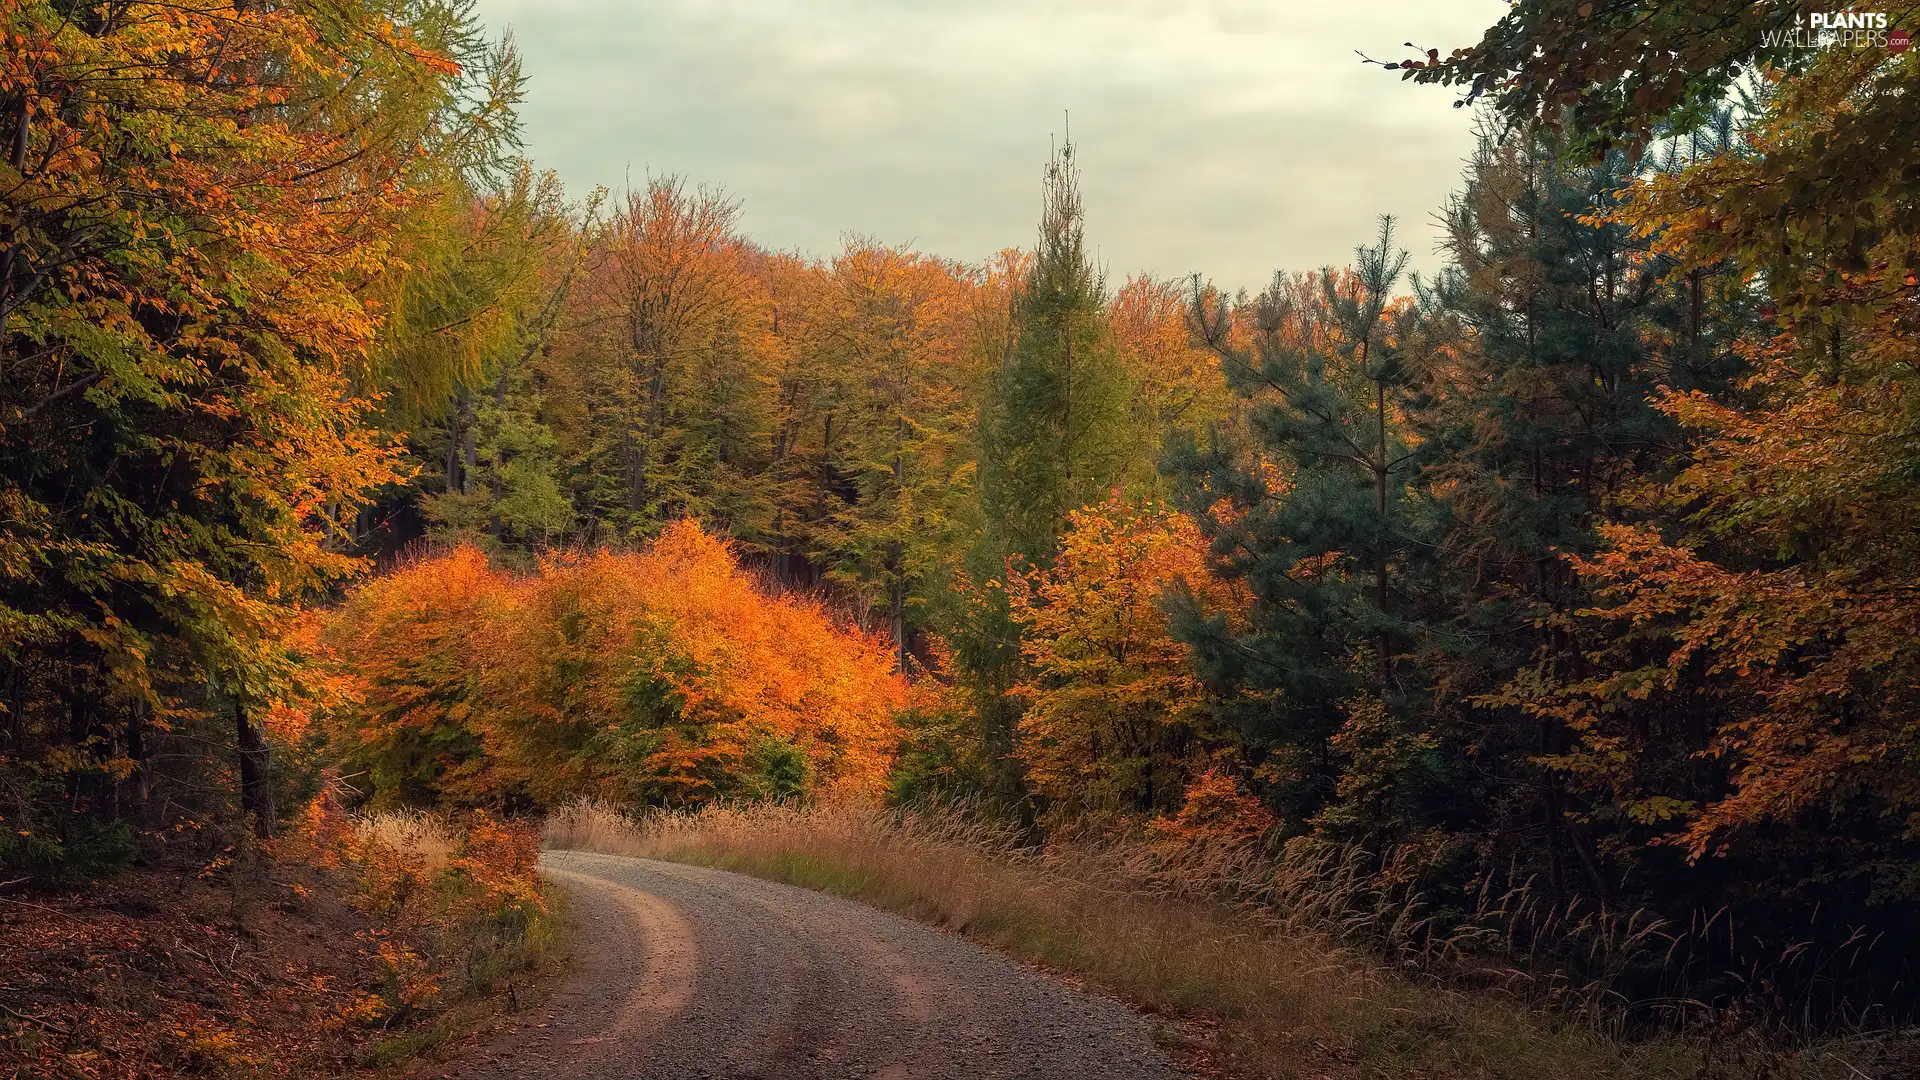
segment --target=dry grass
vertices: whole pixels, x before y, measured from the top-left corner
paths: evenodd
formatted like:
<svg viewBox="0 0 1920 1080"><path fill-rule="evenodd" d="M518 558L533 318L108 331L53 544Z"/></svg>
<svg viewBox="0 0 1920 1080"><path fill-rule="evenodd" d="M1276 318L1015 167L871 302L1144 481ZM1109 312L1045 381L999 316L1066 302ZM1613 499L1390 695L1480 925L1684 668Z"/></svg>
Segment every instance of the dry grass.
<svg viewBox="0 0 1920 1080"><path fill-rule="evenodd" d="M406 1022L385 1024L389 1032L363 1048L362 1063L396 1075L409 1069L431 1071L443 1053L494 1027L519 1004L520 992L557 967L564 949L563 928L553 906L558 891L541 884L535 867L539 840L529 825L499 821L483 814L449 815L410 810L359 815L346 820L339 852L359 876L359 907L378 914L394 936L378 948L386 969L378 984L388 1014Z"/></svg>
<svg viewBox="0 0 1920 1080"><path fill-rule="evenodd" d="M456 840L445 818L420 810L396 810L355 817L353 827L362 839L373 841L420 861L422 869L428 872L444 869L451 860Z"/></svg>
<svg viewBox="0 0 1920 1080"><path fill-rule="evenodd" d="M1849 1078L1890 1075L1892 1053L1912 1053L1910 1044L1890 1037L1860 1038L1787 1050L1750 1034L1699 1034L1628 1042L1600 1023L1530 1007L1511 991L1457 989L1342 944L1340 928L1316 929L1314 919L1361 918L1352 899L1332 904L1302 879L1316 865L1308 859L1286 874L1267 871L1262 904L1231 906L1209 899L1202 883L1233 868L1227 852L1189 854L1183 867L1133 845L1055 844L1043 853L1018 846L1010 836L956 814L912 814L848 806L712 808L693 813L629 816L585 803L554 815L547 826L548 845L716 866L840 894L956 930L1021 959L1077 975L1150 1011L1218 1023L1214 1057L1231 1075L1251 1077L1459 1077L1551 1080L1626 1078ZM1351 871L1334 862L1317 871L1332 876ZM1393 904L1378 900L1373 918L1386 917Z"/></svg>

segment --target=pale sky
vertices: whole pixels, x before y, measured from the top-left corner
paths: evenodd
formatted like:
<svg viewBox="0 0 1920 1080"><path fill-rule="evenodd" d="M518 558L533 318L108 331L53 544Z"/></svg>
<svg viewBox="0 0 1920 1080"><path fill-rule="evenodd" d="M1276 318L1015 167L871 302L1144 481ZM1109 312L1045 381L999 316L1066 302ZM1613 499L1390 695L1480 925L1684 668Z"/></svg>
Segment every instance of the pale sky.
<svg viewBox="0 0 1920 1080"><path fill-rule="evenodd" d="M1505 0L1355 0L1349 3L1240 0L479 0L488 28L516 33L531 82L523 111L530 154L540 166L557 169L572 193L642 182L650 170L722 187L742 202L745 231L766 247L829 255L849 232L968 261L1034 241L1048 149L1069 116L1082 170L1088 236L1115 285L1134 271L1173 277L1199 271L1228 287L1263 285L1273 271L1348 262L1353 247L1372 238L1376 214L1396 214L1417 269L1436 268L1434 215L1457 184L1472 143L1470 110L1452 108L1453 90L1408 84L1355 56L1401 59L1407 41L1443 50L1472 43L1506 8Z"/></svg>

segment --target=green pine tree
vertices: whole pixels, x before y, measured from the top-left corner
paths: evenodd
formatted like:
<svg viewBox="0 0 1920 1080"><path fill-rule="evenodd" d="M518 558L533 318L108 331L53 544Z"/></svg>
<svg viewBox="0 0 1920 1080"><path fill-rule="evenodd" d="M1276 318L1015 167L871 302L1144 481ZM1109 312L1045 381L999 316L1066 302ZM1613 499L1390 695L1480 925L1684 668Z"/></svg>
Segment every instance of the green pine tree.
<svg viewBox="0 0 1920 1080"><path fill-rule="evenodd" d="M1020 789L1011 756L1019 709L1010 692L1020 673L1019 635L1000 584L1007 572L1050 563L1070 512L1100 498L1124 478L1140 457L1129 375L1105 323L1105 285L1087 250L1073 145L1067 141L1054 154L1045 171L1043 210L1037 249L1013 304L1011 346L988 376L980 420L980 531L968 560L970 577L979 585L954 644L978 708L981 751L997 794L1011 799Z"/></svg>
<svg viewBox="0 0 1920 1080"><path fill-rule="evenodd" d="M1104 496L1126 473L1137 456L1130 380L1105 324L1105 282L1088 255L1083 233L1083 212L1071 142L1057 150L1045 171L1043 213L1034 261L1016 301L1014 349L991 379L981 416L981 497L989 538L997 554L1045 564L1053 553L1069 512Z"/></svg>
<svg viewBox="0 0 1920 1080"><path fill-rule="evenodd" d="M1198 334L1220 358L1230 385L1249 400L1245 441L1220 433L1205 447L1191 437L1174 444L1167 465L1187 478L1183 500L1212 538L1224 575L1245 579L1258 601L1245 632L1230 633L1223 622L1184 621L1182 630L1211 679L1243 689L1227 707L1259 752L1273 755L1283 779L1272 793L1288 821L1305 823L1326 811L1362 757L1370 774L1388 768L1415 774L1423 744L1415 734L1383 729L1399 719L1416 677L1397 661L1415 633L1401 571L1423 546L1430 514L1413 484L1418 462L1405 430L1427 341L1427 312L1394 294L1408 257L1394 247L1391 218L1383 218L1376 245L1357 249L1354 269L1281 276L1253 302L1235 305L1196 286L1193 312ZM1395 799L1393 778L1370 775L1364 786L1371 802ZM1395 815L1375 806L1365 815L1375 828L1391 824Z"/></svg>

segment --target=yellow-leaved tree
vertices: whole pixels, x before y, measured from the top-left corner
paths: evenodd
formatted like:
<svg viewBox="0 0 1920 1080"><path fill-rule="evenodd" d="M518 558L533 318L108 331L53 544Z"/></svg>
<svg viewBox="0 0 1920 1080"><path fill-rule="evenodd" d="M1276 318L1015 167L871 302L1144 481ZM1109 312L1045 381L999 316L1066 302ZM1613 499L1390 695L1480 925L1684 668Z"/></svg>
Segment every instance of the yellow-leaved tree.
<svg viewBox="0 0 1920 1080"><path fill-rule="evenodd" d="M1167 600L1177 590L1198 603L1202 611L1231 616L1245 608L1241 591L1207 573L1205 542L1192 520L1157 503L1136 504L1117 496L1071 513L1054 563L1045 569L1008 575L1008 594L1031 675L1016 689L1026 702L1015 747L1033 791L1060 812L1162 812L1180 808L1190 783L1217 765L1232 770L1232 738L1213 721L1211 694L1192 669L1190 646L1174 636Z"/></svg>
<svg viewBox="0 0 1920 1080"><path fill-rule="evenodd" d="M127 808L151 808L154 782L180 780L171 793L202 809L228 785L208 747L236 743L239 802L262 833L274 822L261 714L296 681L280 636L302 597L359 566L329 540L374 486L394 479L390 450L363 421L371 406L351 386L381 324L366 290L394 267L390 245L455 97L462 73L444 46L465 30L461 15L432 5L239 3L228 0L95 4L8 0L0 10L0 508L0 705L11 740L0 765L0 809L11 821L0 859L40 870L131 855Z"/></svg>

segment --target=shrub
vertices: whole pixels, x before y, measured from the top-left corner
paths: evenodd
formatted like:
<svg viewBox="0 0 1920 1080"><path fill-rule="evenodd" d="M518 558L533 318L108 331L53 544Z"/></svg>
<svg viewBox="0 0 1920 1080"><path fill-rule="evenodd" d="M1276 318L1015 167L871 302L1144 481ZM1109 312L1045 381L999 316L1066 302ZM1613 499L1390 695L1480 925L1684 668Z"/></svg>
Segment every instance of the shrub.
<svg viewBox="0 0 1920 1080"><path fill-rule="evenodd" d="M549 556L533 574L516 578L492 568L472 547L421 560L363 586L326 619L314 646L349 691L327 725L344 759L365 772L376 807L437 804L529 808L589 795L628 805L691 805L722 798L880 792L897 751L906 690L885 644L837 623L816 603L769 595L742 569L728 545L683 521L639 552Z"/></svg>

